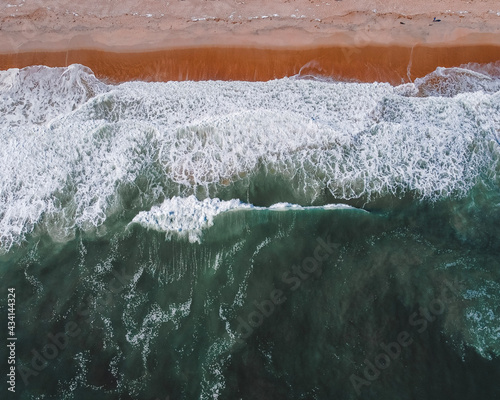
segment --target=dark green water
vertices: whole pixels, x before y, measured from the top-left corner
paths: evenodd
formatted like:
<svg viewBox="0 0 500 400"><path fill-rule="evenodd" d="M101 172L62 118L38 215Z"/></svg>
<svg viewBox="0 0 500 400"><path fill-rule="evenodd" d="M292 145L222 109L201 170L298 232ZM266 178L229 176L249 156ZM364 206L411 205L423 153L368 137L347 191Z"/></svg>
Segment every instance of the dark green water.
<svg viewBox="0 0 500 400"><path fill-rule="evenodd" d="M70 69L76 82L92 82L93 92L84 96L73 86L75 106L66 108L47 87L58 86L60 71L48 70L32 79L50 82L41 94L23 94L15 101L19 88L4 89L1 159L4 163L1 188L0 323L5 338L0 360L3 379L1 398L28 399L386 399L500 399L500 200L498 146L494 133L500 129L500 99L497 91L422 98L400 93L388 85L363 85L285 80L259 84L231 83L128 84L108 88L84 71ZM16 393L7 392L8 288L16 289ZM38 100L38 111L19 105L26 98ZM239 204L225 212L216 197ZM38 112L59 116L40 123ZM279 201L304 205L270 207ZM323 207L338 202L352 207Z"/></svg>
<svg viewBox="0 0 500 400"><path fill-rule="evenodd" d="M78 234L75 239L56 247L51 241L29 241L9 257L2 258L2 291L15 286L17 295L18 373L26 382L18 377L19 398L49 398L100 399L209 398L284 399L376 398L395 399L496 398L500 393L497 377L500 371L498 331L499 217L478 208L464 215L468 220L467 232L459 231L453 224L456 209L468 209L467 200L411 205L387 213L380 210L242 211L234 211L218 217L199 245L182 240L164 241L164 235L135 226L127 230L118 224L100 239ZM394 341L406 330L412 340L376 379L358 387L359 397L351 376L364 378L365 359L374 363L383 345ZM69 322L73 336L46 365L36 364L40 371L33 368L33 350L52 356L48 334L59 335ZM306 262L305 269L292 269L313 256L320 239L333 245L323 247L320 264ZM430 321L424 324L419 308L434 310ZM282 291L277 305L269 306L268 300L277 296L275 290ZM255 302L269 315L260 317ZM241 320L257 325L251 332Z"/></svg>

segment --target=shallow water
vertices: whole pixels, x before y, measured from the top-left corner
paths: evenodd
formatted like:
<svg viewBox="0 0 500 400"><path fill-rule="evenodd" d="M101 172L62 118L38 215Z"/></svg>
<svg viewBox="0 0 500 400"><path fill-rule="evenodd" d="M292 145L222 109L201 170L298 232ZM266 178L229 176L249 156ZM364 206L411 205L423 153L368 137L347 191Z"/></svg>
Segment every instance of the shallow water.
<svg viewBox="0 0 500 400"><path fill-rule="evenodd" d="M415 83L394 87L387 84L363 84L290 78L263 83L211 82L128 83L114 86L98 81L89 69L78 65L56 69L37 67L0 72L0 161L0 271L2 292L16 288L17 377L16 397L24 399L334 399L462 399L499 397L500 347L499 204L500 66L493 64L438 70ZM6 302L1 304L2 326L7 326Z"/></svg>

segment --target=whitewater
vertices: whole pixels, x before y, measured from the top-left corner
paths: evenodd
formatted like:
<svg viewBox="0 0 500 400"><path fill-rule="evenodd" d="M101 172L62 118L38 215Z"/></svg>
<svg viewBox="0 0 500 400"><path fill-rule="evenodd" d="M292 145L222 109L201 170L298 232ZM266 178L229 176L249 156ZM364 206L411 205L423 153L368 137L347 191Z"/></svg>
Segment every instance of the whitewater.
<svg viewBox="0 0 500 400"><path fill-rule="evenodd" d="M389 195L401 197L408 193L417 198L434 200L450 196L463 196L481 179L497 181L500 122L499 65L440 69L413 83L395 87L382 83L350 83L288 78L267 82L175 82L160 83L129 82L118 85L104 84L85 66L73 65L66 68L31 67L0 72L1 107L0 126L2 168L0 172L0 241L3 252L20 243L39 225L57 240L73 237L75 229L96 229L108 218L127 207L141 211L174 196L222 197L248 200L248 188L255 180L278 179L289 188L273 200L309 205L326 204L325 192L336 202L355 201L360 207L378 197ZM257 205L267 205L263 198L250 200Z"/></svg>

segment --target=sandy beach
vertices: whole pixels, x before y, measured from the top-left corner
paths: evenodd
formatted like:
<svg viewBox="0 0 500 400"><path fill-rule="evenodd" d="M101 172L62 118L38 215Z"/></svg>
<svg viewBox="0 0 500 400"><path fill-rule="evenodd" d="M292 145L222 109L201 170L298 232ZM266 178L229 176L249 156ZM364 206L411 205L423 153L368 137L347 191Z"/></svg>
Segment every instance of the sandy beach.
<svg viewBox="0 0 500 400"><path fill-rule="evenodd" d="M298 74L316 74L340 79L368 81L386 81L396 84L423 76L439 66L450 67L472 62L485 63L500 60L500 4L495 0L469 1L349 1L238 1L147 1L99 2L47 1L42 8L39 2L30 0L10 2L3 1L0 7L0 69L40 64L58 66L80 63L89 66L98 76L112 81L141 80L190 80L211 79L236 80L265 80Z"/></svg>

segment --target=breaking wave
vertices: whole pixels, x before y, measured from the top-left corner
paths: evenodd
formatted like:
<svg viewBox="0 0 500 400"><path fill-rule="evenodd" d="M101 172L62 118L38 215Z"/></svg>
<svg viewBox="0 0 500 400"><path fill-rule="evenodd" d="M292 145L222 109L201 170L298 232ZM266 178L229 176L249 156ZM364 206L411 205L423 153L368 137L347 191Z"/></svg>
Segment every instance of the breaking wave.
<svg viewBox="0 0 500 400"><path fill-rule="evenodd" d="M222 201L217 198L213 199L207 198L202 201L197 200L195 196L192 195L186 198L176 197L166 200L159 206L153 206L151 210L141 212L133 218L132 223L137 223L146 228L166 233L166 239L170 238L174 236L186 236L191 243L200 242L202 230L213 226L215 217L220 214L225 212L238 210L271 211L301 210L320 209L327 210L347 208L352 208L343 204L333 204L317 207L312 206L308 207L303 207L299 205L287 203L278 203L268 207L257 207L251 204L244 203L237 199L233 199L228 201Z"/></svg>

